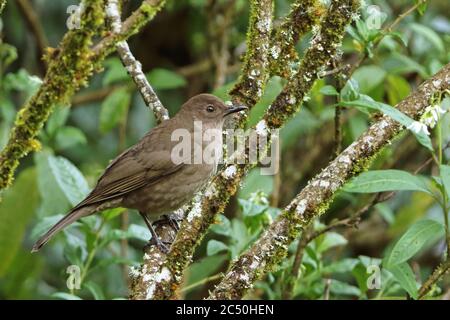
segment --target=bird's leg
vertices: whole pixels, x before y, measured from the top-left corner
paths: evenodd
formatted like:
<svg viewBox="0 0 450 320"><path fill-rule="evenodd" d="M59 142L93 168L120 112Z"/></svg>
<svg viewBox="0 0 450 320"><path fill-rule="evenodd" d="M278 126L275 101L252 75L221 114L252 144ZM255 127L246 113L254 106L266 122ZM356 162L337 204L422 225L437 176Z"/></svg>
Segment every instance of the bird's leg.
<svg viewBox="0 0 450 320"><path fill-rule="evenodd" d="M179 231L180 227L179 220L176 219L171 217L172 216L168 215L164 214L166 215L162 215L162 218L154 222L153 221L153 225L157 225L168 224L177 232Z"/></svg>
<svg viewBox="0 0 450 320"><path fill-rule="evenodd" d="M151 241L150 239L152 245L156 245L159 250L164 253L168 253L169 252L169 248L166 245L159 237L155 231L152 225L152 224L145 213L141 212L139 212L140 214L143 218L152 236Z"/></svg>

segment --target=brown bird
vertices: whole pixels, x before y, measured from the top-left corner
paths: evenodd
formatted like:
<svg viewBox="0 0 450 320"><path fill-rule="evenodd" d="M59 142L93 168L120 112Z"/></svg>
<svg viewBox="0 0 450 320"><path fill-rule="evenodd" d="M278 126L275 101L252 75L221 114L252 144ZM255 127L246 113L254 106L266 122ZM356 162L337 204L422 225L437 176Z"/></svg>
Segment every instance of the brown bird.
<svg viewBox="0 0 450 320"><path fill-rule="evenodd" d="M173 118L163 122L148 133L136 144L125 151L112 161L99 179L96 185L87 197L76 206L35 243L31 252L36 252L44 245L60 230L79 219L110 208L123 207L138 210L144 220L152 235L153 242L166 252L167 248L157 236L152 227L150 217L154 218L180 208L190 200L208 181L217 168L217 158L212 161L195 161L194 151L200 144L194 137L196 131L201 130L202 135L210 129L222 130L225 117L233 113L246 109L242 106L228 106L215 96L207 94L200 94L187 101ZM173 138L174 131L176 136L190 133L190 152L181 155L182 161L176 158L180 156L177 152L173 152L180 141ZM217 138L212 142L214 147L221 152L222 142L222 137L220 133ZM202 143L200 151L205 151L205 144ZM220 156L216 151L215 158Z"/></svg>

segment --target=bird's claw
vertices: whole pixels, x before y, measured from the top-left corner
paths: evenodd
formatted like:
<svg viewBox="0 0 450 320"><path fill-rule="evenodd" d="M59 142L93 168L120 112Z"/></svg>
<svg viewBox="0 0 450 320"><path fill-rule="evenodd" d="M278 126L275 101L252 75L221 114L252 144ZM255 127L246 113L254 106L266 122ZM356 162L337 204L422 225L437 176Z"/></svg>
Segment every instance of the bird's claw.
<svg viewBox="0 0 450 320"><path fill-rule="evenodd" d="M162 219L155 221L153 223L154 226L158 226L160 225L167 224L171 226L174 231L178 232L180 229L180 227L179 220L172 218L168 215L164 215L163 214Z"/></svg>
<svg viewBox="0 0 450 320"><path fill-rule="evenodd" d="M166 254L170 251L170 247L171 243L166 242L168 243L163 242L160 238L156 237L152 237L149 241L144 247L144 252L150 249L151 247L156 246L158 250L159 250L163 253Z"/></svg>

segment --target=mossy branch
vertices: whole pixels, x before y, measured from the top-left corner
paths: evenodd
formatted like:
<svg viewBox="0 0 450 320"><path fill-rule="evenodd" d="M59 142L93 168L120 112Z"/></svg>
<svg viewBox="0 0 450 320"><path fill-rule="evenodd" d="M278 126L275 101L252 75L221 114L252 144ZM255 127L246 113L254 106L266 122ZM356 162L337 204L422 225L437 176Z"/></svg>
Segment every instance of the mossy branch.
<svg viewBox="0 0 450 320"><path fill-rule="evenodd" d="M216 214L223 212L230 197L235 194L241 180L253 166L251 163L244 165L230 165L216 175L202 197L200 202L196 201L193 207L189 212L167 256L154 249L147 256L139 271L134 273L131 294L131 299L162 299L173 298L176 290L182 279L183 271L191 260L195 249L215 219ZM357 11L358 5L357 1L335 1L333 5L342 4L346 9L339 10L329 10L323 24L333 29L332 35L318 39L310 50L316 52L315 46L320 45L329 49L328 56L331 60L331 52L335 52L344 34L344 27L351 19L352 14ZM250 58L255 53L249 48L244 66L243 73L238 84L231 90L233 103L243 103L250 107L258 100L259 90L258 86L262 79L267 79L267 76L254 68L259 63L252 64ZM283 101L296 107L283 118L285 122L299 107L304 97L312 86L313 81L307 81L299 89L289 84L275 101ZM303 79L305 74L312 74L316 75L329 60L323 59L324 55L318 53L317 57L310 54L315 62L305 62L294 80L296 84L304 82L296 79ZM269 134L265 119L257 127L260 134ZM250 19L249 34L251 38L251 30L257 31L258 27L254 19ZM285 98L286 92L300 98L294 101ZM245 118L240 116L237 120L240 127L244 124ZM267 43L262 48L268 48L271 38L263 42L258 41L255 43ZM272 120L271 115L266 120ZM275 121L268 121L271 125ZM279 128L278 125L271 128ZM298 14L293 17L299 18ZM308 65L312 69L307 69ZM278 117L278 113L273 113Z"/></svg>
<svg viewBox="0 0 450 320"><path fill-rule="evenodd" d="M152 111L158 123L163 121L169 119L169 115L168 110L164 107L148 81L142 69L142 65L133 55L126 41L122 40L117 43L116 46L117 51L122 62L128 73L133 80L145 103ZM106 10L107 15L110 22L113 34L120 34L122 29L122 25L118 0L108 0Z"/></svg>
<svg viewBox="0 0 450 320"><path fill-rule="evenodd" d="M18 113L7 144L0 154L0 189L4 189L12 183L14 172L18 165L20 159L30 152L39 148L39 143L35 138L50 114L55 104L67 102L70 96L82 86L86 84L87 80L93 71L93 65L85 62L89 60L92 54L90 48L93 36L97 34L103 23L103 6L101 0L85 0L83 13L81 17L81 24L79 29L70 30L64 37L60 45L59 51L55 51L55 56L50 61L46 75L41 86L37 92Z"/></svg>
<svg viewBox="0 0 450 320"><path fill-rule="evenodd" d="M323 5L317 0L298 0L293 3L290 13L285 18L281 25L274 29L271 42L269 61L269 69L271 75L277 75L288 79L292 74L292 66L299 61L299 57L295 48L295 44L306 34L318 24L324 11Z"/></svg>
<svg viewBox="0 0 450 320"><path fill-rule="evenodd" d="M84 0L85 8L81 17L81 28L68 31L61 42L59 48L53 51L48 58L49 64L43 83L39 89L18 113L7 144L0 154L0 190L4 189L12 183L15 170L19 164L19 160L30 152L39 148L39 143L35 138L53 110L54 105L61 103L68 103L73 94L81 87L85 85L93 72L97 70L104 58L113 51L117 42L125 39L134 34L149 21L150 21L166 1L160 0L146 0L124 23L120 34L112 34L104 38L92 49L92 39L104 25L104 6L102 0Z"/></svg>
<svg viewBox="0 0 450 320"><path fill-rule="evenodd" d="M157 13L162 9L166 2L165 0L144 0L139 8L130 15L122 24L120 33L112 33L105 37L97 44L92 49L93 53L92 58L93 62L101 61L109 54L115 51L117 43L127 39L138 32L145 25L154 18Z"/></svg>
<svg viewBox="0 0 450 320"><path fill-rule="evenodd" d="M380 120L372 124L369 129L347 148L305 187L263 234L231 267L223 279L210 295L210 299L241 299L245 294L262 275L274 269L279 262L285 257L289 244L297 238L298 234L316 218L325 212L337 191L348 181L362 171L367 169L374 157L398 135L403 129L399 123L387 116L383 116ZM435 93L450 89L450 63L433 77L426 81L414 92L396 106L402 112L415 119L419 119Z"/></svg>
<svg viewBox="0 0 450 320"><path fill-rule="evenodd" d="M214 221L215 214L223 211L230 195L234 193L237 185L228 185L227 180L222 180L223 175L218 175L213 180L202 199L194 200L192 208L183 222L175 240L171 247L169 254L165 255L156 248L152 248L144 257L144 261L140 269L133 274L130 292L130 299L165 299L174 298L177 289L182 280L183 272L191 260L195 249L209 227ZM240 79L230 93L234 104L244 104L250 108L257 102L262 94L268 78L268 65L269 45L271 37L273 6L272 0L252 0L250 18L247 37L247 51ZM163 240L172 236L164 231L160 236ZM245 120L245 116L237 119L238 125L242 125ZM227 189L228 186L234 190Z"/></svg>

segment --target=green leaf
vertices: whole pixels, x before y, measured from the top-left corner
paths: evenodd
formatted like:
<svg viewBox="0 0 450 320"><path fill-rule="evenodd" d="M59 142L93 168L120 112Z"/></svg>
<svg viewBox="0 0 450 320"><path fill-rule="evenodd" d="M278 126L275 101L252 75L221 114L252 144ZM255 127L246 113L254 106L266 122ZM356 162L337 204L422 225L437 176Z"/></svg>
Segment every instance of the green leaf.
<svg viewBox="0 0 450 320"><path fill-rule="evenodd" d="M57 184L64 194L73 207L74 206L83 200L88 193L89 189L87 182L81 172L68 160L62 157L57 157L50 155L47 158L47 159L51 174L52 174L55 179Z"/></svg>
<svg viewBox="0 0 450 320"><path fill-rule="evenodd" d="M51 297L58 299L65 300L83 300L80 297L75 295L63 292L56 292L51 295Z"/></svg>
<svg viewBox="0 0 450 320"><path fill-rule="evenodd" d="M231 224L228 218L221 214L220 215L219 213L218 218L219 221L211 226L210 229L214 233L226 236L229 236L231 233Z"/></svg>
<svg viewBox="0 0 450 320"><path fill-rule="evenodd" d="M355 297L360 296L361 292L357 287L351 285L341 281L333 279L331 279L330 290L331 293L338 296L342 295L357 296Z"/></svg>
<svg viewBox="0 0 450 320"><path fill-rule="evenodd" d="M324 85L320 90L321 93L325 95L334 96L332 95L336 96L340 94L338 92L333 86L329 85Z"/></svg>
<svg viewBox="0 0 450 320"><path fill-rule="evenodd" d="M52 136L56 133L57 129L63 127L66 122L70 112L70 108L68 106L62 105L56 105L53 112L49 118L46 125L46 130L49 135Z"/></svg>
<svg viewBox="0 0 450 320"><path fill-rule="evenodd" d="M265 88L263 95L256 105L251 108L249 115L247 126L250 127L256 125L261 118L268 107L274 100L282 90L283 86L281 77L274 76L269 79Z"/></svg>
<svg viewBox="0 0 450 320"><path fill-rule="evenodd" d="M56 215L49 216L41 219L35 224L30 233L30 238L34 241L38 239L38 237L42 235L47 231L54 225L62 218L65 216L62 214L58 214Z"/></svg>
<svg viewBox="0 0 450 320"><path fill-rule="evenodd" d="M242 209L242 212L244 216L254 216L258 215L262 213L268 208L268 204L259 204L254 202L254 201L242 199L238 199L238 202Z"/></svg>
<svg viewBox="0 0 450 320"><path fill-rule="evenodd" d="M405 98L409 95L411 89L409 84L407 80L400 76L394 75L388 75L386 79L387 79L386 86L386 91L388 95L389 105L395 105Z"/></svg>
<svg viewBox="0 0 450 320"><path fill-rule="evenodd" d="M415 176L405 171L399 170L371 170L373 171L364 172L359 175L346 184L343 189L348 192L357 193L370 193L405 190L420 191L428 193L432 195L432 193L427 186L427 180L423 177Z"/></svg>
<svg viewBox="0 0 450 320"><path fill-rule="evenodd" d="M262 191L266 194L271 194L273 187L273 176L265 175L260 175L260 168L253 168L249 173L245 179L242 187L239 191L238 198L249 198L251 194L258 191Z"/></svg>
<svg viewBox="0 0 450 320"><path fill-rule="evenodd" d="M347 240L343 236L338 233L334 232L327 232L321 236L316 239L317 246L316 249L317 252L320 253L324 252L334 247L347 244Z"/></svg>
<svg viewBox="0 0 450 320"><path fill-rule="evenodd" d="M443 185L447 194L447 198L450 202L450 166L448 165L441 165L440 168L440 173Z"/></svg>
<svg viewBox="0 0 450 320"><path fill-rule="evenodd" d="M367 66L364 66L357 69L354 73L352 77L358 82L361 93L368 94L379 85L383 82L386 76L386 71L383 69L375 65L371 65Z"/></svg>
<svg viewBox="0 0 450 320"><path fill-rule="evenodd" d="M353 77L347 81L347 82L342 89L340 93L342 100L346 101L350 101L358 99L360 94L360 89L358 81Z"/></svg>
<svg viewBox="0 0 450 320"><path fill-rule="evenodd" d="M13 185L3 193L0 205L0 277L6 272L10 264L13 260L24 238L26 228L30 220L33 216L37 207L39 199L39 195L37 191L36 172L35 168L30 168L21 172Z"/></svg>
<svg viewBox="0 0 450 320"><path fill-rule="evenodd" d="M387 115L401 124L406 127L415 121L397 109L389 105L379 102L375 101L370 97L365 95L361 95L361 99L356 100L352 101L347 101L341 103L338 105L355 107L359 109L364 112L368 109L376 110L381 112ZM419 143L428 149L428 150L433 151L432 143L430 137L424 133L420 132L421 133L412 132L415 136Z"/></svg>
<svg viewBox="0 0 450 320"><path fill-rule="evenodd" d="M106 210L103 212L103 216L105 220L109 220L108 221L113 219L125 211L125 209L120 207L119 208L115 208Z"/></svg>
<svg viewBox="0 0 450 320"><path fill-rule="evenodd" d="M206 257L200 260L195 262L189 266L187 272L186 271L187 277L187 286L197 283L205 278L210 276L216 272L223 263L229 259L228 255L222 254L220 255L215 255ZM197 287L202 289L202 286Z"/></svg>
<svg viewBox="0 0 450 320"><path fill-rule="evenodd" d="M426 68L419 63L409 57L398 52L393 52L390 57L385 60L384 63L386 65L386 69L391 73L404 73L417 72L423 78L427 78L430 76Z"/></svg>
<svg viewBox="0 0 450 320"><path fill-rule="evenodd" d="M83 286L87 288L91 293L93 296L95 300L105 300L105 297L103 292L102 287L95 283L91 281L89 281L83 284Z"/></svg>
<svg viewBox="0 0 450 320"><path fill-rule="evenodd" d="M395 220L395 216L391 208L385 203L378 203L375 207L380 214L389 225L391 225L393 224Z"/></svg>
<svg viewBox="0 0 450 320"><path fill-rule="evenodd" d="M125 120L126 118L131 99L131 95L127 89L128 88L121 88L114 91L103 101L101 106L99 123L100 132L104 133L108 132L118 125L120 122Z"/></svg>
<svg viewBox="0 0 450 320"><path fill-rule="evenodd" d="M226 251L228 250L228 246L222 242L212 239L213 240L209 240L207 244L207 255L210 256L214 255L220 252Z"/></svg>
<svg viewBox="0 0 450 320"><path fill-rule="evenodd" d="M124 81L129 79L129 77L125 68L120 60L121 59L114 57L116 58L112 58L108 59L104 62L106 69L106 71L102 82L103 86L106 86L113 83L118 82Z"/></svg>
<svg viewBox="0 0 450 320"><path fill-rule="evenodd" d="M428 27L422 24L414 23L410 23L409 28L430 42L437 50L441 52L445 52L445 46L442 40L438 34L435 31Z"/></svg>
<svg viewBox="0 0 450 320"><path fill-rule="evenodd" d="M87 139L83 132L79 129L75 127L67 126L57 130L56 139L56 146L55 146L57 150L63 150L74 147L78 145L82 145L87 143Z"/></svg>
<svg viewBox="0 0 450 320"><path fill-rule="evenodd" d="M406 232L398 241L394 246L388 256L386 257L384 265L388 267L400 264L406 261L412 257L425 246L433 243L444 236L445 228L441 223L433 220L420 220L411 226Z"/></svg>
<svg viewBox="0 0 450 320"><path fill-rule="evenodd" d="M46 215L52 215L61 213L76 205L86 196L89 191L88 184L79 170L69 161L62 157L56 157L45 151L35 155L35 160L37 164L38 174L38 184L40 193L43 200L43 205L40 209L40 212Z"/></svg>
<svg viewBox="0 0 450 320"><path fill-rule="evenodd" d="M155 68L151 72L147 74L147 78L150 84L157 90L175 89L186 86L187 82L185 78L178 74L172 71L165 69Z"/></svg>
<svg viewBox="0 0 450 320"><path fill-rule="evenodd" d="M24 91L28 97L35 93L41 84L42 80L36 76L30 75L25 69L21 69L16 73L10 73L5 76L4 81L4 85L6 90L11 90Z"/></svg>
<svg viewBox="0 0 450 320"><path fill-rule="evenodd" d="M403 263L387 267L388 271L390 271L394 277L403 289L408 292L408 293L412 298L417 299L418 297L417 282L416 284L415 276L410 266L405 262Z"/></svg>
<svg viewBox="0 0 450 320"><path fill-rule="evenodd" d="M139 239L144 241L148 241L151 237L150 230L149 232L148 228L139 225L133 224L131 224L127 232L129 237Z"/></svg>

